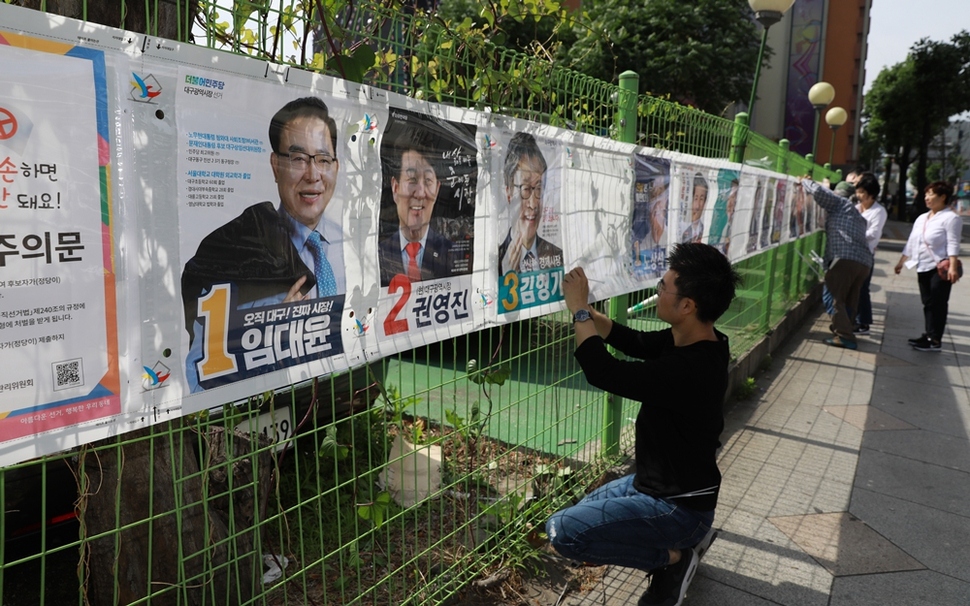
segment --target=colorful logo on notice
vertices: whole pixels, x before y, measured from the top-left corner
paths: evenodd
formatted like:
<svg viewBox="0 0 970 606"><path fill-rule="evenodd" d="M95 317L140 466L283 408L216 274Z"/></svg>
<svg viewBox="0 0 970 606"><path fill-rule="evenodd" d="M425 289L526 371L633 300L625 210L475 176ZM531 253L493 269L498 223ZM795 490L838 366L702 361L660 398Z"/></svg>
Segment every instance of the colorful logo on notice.
<svg viewBox="0 0 970 606"><path fill-rule="evenodd" d="M154 99L162 93L162 88L153 75L150 74L144 77L132 72L132 88L130 92L130 98L134 101L141 103L154 103Z"/></svg>

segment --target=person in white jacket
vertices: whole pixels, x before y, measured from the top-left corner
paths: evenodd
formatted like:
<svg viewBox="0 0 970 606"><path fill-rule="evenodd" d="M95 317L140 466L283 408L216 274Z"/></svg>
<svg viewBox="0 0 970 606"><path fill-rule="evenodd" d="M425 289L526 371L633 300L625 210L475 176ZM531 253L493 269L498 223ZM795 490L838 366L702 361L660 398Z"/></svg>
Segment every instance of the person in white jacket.
<svg viewBox="0 0 970 606"><path fill-rule="evenodd" d="M962 230L962 219L950 206L953 188L946 182L938 181L928 185L925 191L925 203L930 211L917 217L901 257L895 268L895 273L899 274L904 266L917 271L920 294L924 312L925 332L919 338L909 339L909 343L918 351L941 352L941 342L945 329L951 288L961 277L959 255ZM945 272L939 271L938 266L944 259L949 264Z"/></svg>

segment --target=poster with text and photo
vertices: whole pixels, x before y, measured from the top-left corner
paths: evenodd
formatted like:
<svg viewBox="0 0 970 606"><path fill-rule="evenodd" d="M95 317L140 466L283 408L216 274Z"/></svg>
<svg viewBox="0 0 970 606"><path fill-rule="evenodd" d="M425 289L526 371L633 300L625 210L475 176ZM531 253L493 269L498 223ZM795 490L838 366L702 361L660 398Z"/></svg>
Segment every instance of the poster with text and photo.
<svg viewBox="0 0 970 606"><path fill-rule="evenodd" d="M734 226L734 217L737 210L740 191L740 174L737 170L720 169L717 174L717 195L714 205L708 238L708 243L717 248L731 259L731 244Z"/></svg>
<svg viewBox="0 0 970 606"><path fill-rule="evenodd" d="M658 278L666 271L668 235L666 231L669 200L670 178L670 160L649 156L638 153L633 156L635 173L631 224L632 266L633 276L639 280Z"/></svg>
<svg viewBox="0 0 970 606"><path fill-rule="evenodd" d="M188 391L199 392L279 371L264 387L283 384L347 368L341 327L347 291L362 280L357 271L348 273L346 260L352 247L345 215L348 193L359 183L348 143L348 130L355 130L364 108L323 88L307 90L181 67L177 94L178 130L178 208L182 267L180 281L183 316L184 377Z"/></svg>
<svg viewBox="0 0 970 606"><path fill-rule="evenodd" d="M788 193L789 191L787 179L777 179L775 185L775 196L770 241L771 244L777 244L788 241L788 235L785 221L788 211Z"/></svg>
<svg viewBox="0 0 970 606"><path fill-rule="evenodd" d="M475 139L477 126L437 115L400 108L391 108L379 145L382 177L376 254L380 273L380 296L375 319L377 332L384 340L380 351L398 351L470 330L473 320L474 290L472 284L475 244L475 225L478 179L478 157ZM437 107L441 114L447 113L447 108Z"/></svg>
<svg viewBox="0 0 970 606"><path fill-rule="evenodd" d="M754 196L749 209L748 232L748 241L744 251L750 254L758 251L761 240L761 227L764 222L764 208L769 205L766 199L768 189L767 178L761 175L751 175L755 180ZM766 245L768 241L768 234L766 232L763 239Z"/></svg>
<svg viewBox="0 0 970 606"><path fill-rule="evenodd" d="M678 204L676 242L708 243L706 229L710 224L713 216L714 202L718 193L717 169L677 161L675 165L678 180L677 196Z"/></svg>
<svg viewBox="0 0 970 606"><path fill-rule="evenodd" d="M492 195L495 202L492 224L494 228L493 241L498 243L493 255L496 269L497 312L502 319L521 319L554 311L561 307L563 270L561 207L563 169L562 162L563 146L561 140L531 132L543 129L539 125L506 124L493 127L491 139ZM530 309L528 314L517 313Z"/></svg>
<svg viewBox="0 0 970 606"><path fill-rule="evenodd" d="M110 197L111 165L106 70L103 52L19 38L20 48L0 44L0 193L0 451L15 452L18 461L33 456L35 435L98 421L121 411L112 201Z"/></svg>
<svg viewBox="0 0 970 606"><path fill-rule="evenodd" d="M759 237L763 211L766 204L765 198L766 194L766 177L749 171L742 173L742 204L744 222L748 227L744 254L749 255L759 251ZM752 186L744 187L749 181ZM750 191L750 198L746 195Z"/></svg>
<svg viewBox="0 0 970 606"><path fill-rule="evenodd" d="M812 213L810 213L809 202L810 197L805 191L801 183L792 181L789 185L792 193L792 202L789 220L788 236L790 240L796 239L812 231Z"/></svg>

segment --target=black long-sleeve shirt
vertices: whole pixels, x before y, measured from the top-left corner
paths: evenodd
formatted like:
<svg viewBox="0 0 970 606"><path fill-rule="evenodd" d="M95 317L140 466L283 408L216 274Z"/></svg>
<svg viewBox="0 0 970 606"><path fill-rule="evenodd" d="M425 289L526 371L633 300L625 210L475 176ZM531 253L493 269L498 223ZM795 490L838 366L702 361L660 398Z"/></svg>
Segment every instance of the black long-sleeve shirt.
<svg viewBox="0 0 970 606"><path fill-rule="evenodd" d="M634 486L643 493L669 500L698 511L715 510L721 477L715 457L723 427L723 402L727 386L730 355L727 336L715 330L718 341L700 341L684 347L675 347L671 329L654 332L643 332L615 323L606 341L596 336L585 340L574 352L589 383L616 395L640 401L641 405L636 421L636 470ZM608 352L606 344L637 360L619 360Z"/></svg>

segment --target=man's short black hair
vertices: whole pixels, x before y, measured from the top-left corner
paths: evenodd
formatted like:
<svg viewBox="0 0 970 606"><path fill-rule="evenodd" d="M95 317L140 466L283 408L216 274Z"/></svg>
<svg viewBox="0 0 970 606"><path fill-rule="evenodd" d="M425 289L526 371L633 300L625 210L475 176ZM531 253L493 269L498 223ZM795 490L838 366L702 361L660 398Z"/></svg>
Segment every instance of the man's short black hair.
<svg viewBox="0 0 970 606"><path fill-rule="evenodd" d="M515 174L523 160L529 160L538 165L543 173L547 170L548 166L535 138L530 133L518 132L513 135L509 142L503 168L504 183L507 188L512 186Z"/></svg>
<svg viewBox="0 0 970 606"><path fill-rule="evenodd" d="M330 115L327 105L320 99L316 97L305 97L291 101L278 110L271 120L269 128L269 139L273 151L278 154L288 150L279 150L282 129L292 121L301 117L314 117L319 119L327 125L329 132L335 159L337 154L337 129L335 121Z"/></svg>
<svg viewBox="0 0 970 606"><path fill-rule="evenodd" d="M708 244L696 243L684 243L675 245L668 258L668 265L670 270L678 273L675 283L678 294L693 300L697 308L697 318L703 322L714 322L727 310L735 296L736 289L741 283L740 276L723 253Z"/></svg>
<svg viewBox="0 0 970 606"><path fill-rule="evenodd" d="M866 172L861 175L855 186L856 189L862 189L874 198L877 198L879 194L880 188L878 180L872 172Z"/></svg>
<svg viewBox="0 0 970 606"><path fill-rule="evenodd" d="M439 181L442 177L442 163L440 154L437 150L435 137L428 129L407 125L395 135L392 142L386 136L382 143L381 158L386 176L400 181L404 154L410 151L417 153L429 164Z"/></svg>

